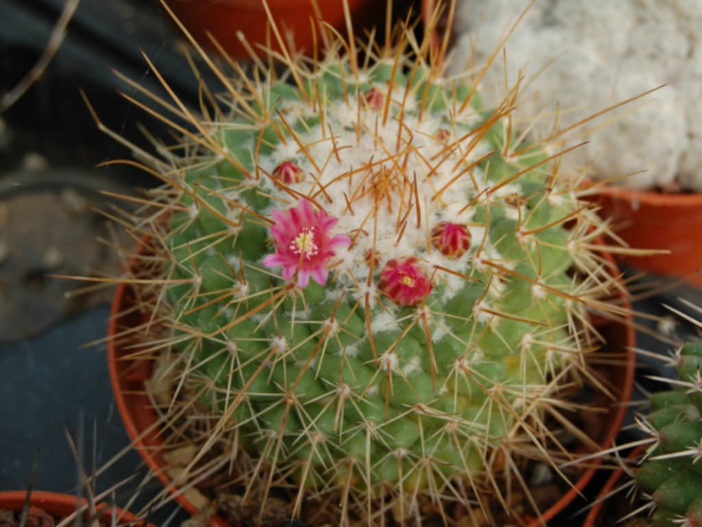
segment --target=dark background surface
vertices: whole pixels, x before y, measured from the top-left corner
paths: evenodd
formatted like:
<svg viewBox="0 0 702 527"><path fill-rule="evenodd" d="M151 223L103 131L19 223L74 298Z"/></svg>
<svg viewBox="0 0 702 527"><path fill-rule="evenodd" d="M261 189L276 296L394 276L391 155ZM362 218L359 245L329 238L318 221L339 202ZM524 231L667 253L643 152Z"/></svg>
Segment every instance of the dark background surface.
<svg viewBox="0 0 702 527"><path fill-rule="evenodd" d="M136 125L140 123L159 134L161 127L118 95L117 91L135 92L115 77L113 68L153 90L159 90L141 55L142 49L187 101L196 94L193 77L176 51L180 39L154 2L82 0L68 30L68 37L43 76L11 109L0 116L0 339L0 490L25 490L31 482L34 489L85 495L78 481L77 466L89 473L113 459L119 460L97 478L97 491L124 482L111 498L121 505L137 494L136 511L163 488L156 480L143 484L144 469L139 455L128 449L129 441L113 401L107 370L104 344L86 345L105 337L112 289L100 289L87 295L67 298L64 293L76 288L76 283L47 277L49 273L77 275L94 274L99 269L118 274L123 262L95 240L112 237L103 219L91 207L109 208L111 200L97 193L103 189L129 194L133 188L155 185L148 175L118 166L94 168L106 160L131 157L128 150L98 131L78 91L83 89L105 124L133 142L145 142ZM0 0L0 94L10 89L31 68L42 52L65 1L61 0ZM171 503L151 515L156 525L177 524L188 516ZM69 446L70 434L81 449L78 460Z"/></svg>
<svg viewBox="0 0 702 527"><path fill-rule="evenodd" d="M120 455L118 463L98 478L98 488L105 488L136 474L115 496L119 503L138 491L143 504L161 488L157 482L137 488L144 471L138 454L123 451L129 443L114 405L107 373L104 344L85 346L106 336L111 290L101 289L80 297L65 297L76 283L47 278L46 274L91 274L100 269L119 271L122 262L107 250L91 250L97 237L111 237L111 232L90 206L110 207L110 201L96 192L104 188L128 194L133 187L154 185L148 175L119 167L92 168L106 160L130 156L128 151L98 131L78 92L83 89L107 126L139 144L145 143L135 124L142 123L158 134L161 126L117 95L118 89L134 93L111 73L113 67L149 88L160 90L139 52L143 49L186 101L195 101L196 85L177 50L179 38L152 0L82 0L63 46L40 82L0 119L0 341L0 490L25 489L33 478L34 489L76 493L78 463L88 471ZM0 93L10 89L38 59L62 7L63 0L0 0ZM674 319L660 304L666 303L690 312L677 298L682 295L702 306L702 292L688 286L637 302L637 309ZM657 361L643 358L636 382L649 389L656 387L648 374L666 374ZM636 346L665 354L670 347L639 331ZM69 447L67 433L82 439L82 459L77 462ZM158 512L154 521L162 526L175 507L171 505ZM674 330L679 337L691 332L690 326L680 322ZM553 524L574 524L567 514ZM623 431L621 442L634 437L634 431ZM653 330L660 329L654 321L639 320ZM590 491L602 483L597 479ZM36 474L31 468L38 459ZM174 523L185 517L181 512Z"/></svg>

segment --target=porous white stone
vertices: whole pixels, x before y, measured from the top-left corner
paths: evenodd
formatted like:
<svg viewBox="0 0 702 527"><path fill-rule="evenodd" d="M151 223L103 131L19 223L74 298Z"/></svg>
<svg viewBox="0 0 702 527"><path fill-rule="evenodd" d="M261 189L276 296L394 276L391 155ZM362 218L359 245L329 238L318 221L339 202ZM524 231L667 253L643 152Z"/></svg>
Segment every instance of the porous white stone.
<svg viewBox="0 0 702 527"><path fill-rule="evenodd" d="M513 85L522 73L521 101L516 113L520 121L527 122L538 116L540 121L534 133L543 133L551 128L557 110L561 126L566 126L609 106L664 84L660 90L596 120L566 137L570 145L587 140L588 144L566 157L565 166L571 170L586 170L593 179L613 179L619 184L633 188L663 186L677 179L683 188L702 192L702 104L698 104L702 86L702 5L699 0L537 0L506 44L507 79ZM524 0L464 0L458 3L456 22L458 37L451 65L454 74L466 71L472 60L478 65L490 55L506 30L528 3ZM501 48L485 82L496 88L493 103L505 94L505 74ZM646 172L628 177L623 176L638 171ZM491 91L483 89L484 99Z"/></svg>

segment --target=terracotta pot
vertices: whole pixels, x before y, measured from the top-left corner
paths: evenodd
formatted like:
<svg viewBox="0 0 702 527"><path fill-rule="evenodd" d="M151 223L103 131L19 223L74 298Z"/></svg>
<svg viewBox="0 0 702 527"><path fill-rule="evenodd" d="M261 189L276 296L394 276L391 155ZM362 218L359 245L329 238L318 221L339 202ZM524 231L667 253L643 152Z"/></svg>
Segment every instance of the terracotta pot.
<svg viewBox="0 0 702 527"><path fill-rule="evenodd" d="M436 6L436 0L422 0L421 7L421 18L424 22L426 26ZM441 41L441 36L435 27L431 32L430 36L431 40L431 44L434 49L438 49L440 45Z"/></svg>
<svg viewBox="0 0 702 527"><path fill-rule="evenodd" d="M601 393L596 393L593 404L599 408L608 408L607 414L602 414L604 423L600 436L594 438L603 449L611 447L618 434L627 411L633 388L635 368L635 354L633 350L635 343L635 333L633 325L633 315L629 315L624 323L616 323L597 318L591 321L605 339L606 347L602 350L607 353L617 353L622 355L621 362L615 365L604 365L594 367L599 377L607 380L610 387L619 391L615 394L616 402ZM588 462L588 467L575 482L573 486L543 513L541 518L530 522L526 527L539 527L554 517L580 496L595 474L602 461L601 457ZM610 253L602 253L608 262L613 276L618 276L619 271L613 258ZM620 291L619 296L622 306L630 309L630 304L626 295Z"/></svg>
<svg viewBox="0 0 702 527"><path fill-rule="evenodd" d="M116 404L130 439L148 467L172 494L183 508L193 516L199 509L183 494L178 493L178 489L172 486L171 480L164 472L165 462L160 448L163 443L159 437L158 419L145 390L145 383L150 379L152 371L152 361L135 359L131 357L136 351L130 343L128 334L124 339L120 337L118 328L135 327L144 322L145 318L144 314L134 309L126 310L135 303L132 289L122 282L117 288L111 310L108 328L108 371ZM215 518L211 525L226 527L225 522Z"/></svg>
<svg viewBox="0 0 702 527"><path fill-rule="evenodd" d="M168 5L196 39L202 44L212 48L212 44L207 35L208 31L233 58L244 58L250 56L237 36L237 32L242 31L254 50L258 51L256 44L266 45L267 41L273 44L275 49L279 49L275 35L269 31L268 19L262 0L167 0ZM304 48L308 53L315 43L310 21L317 19L311 0L267 0L270 10L283 37L285 32L292 31L296 49ZM342 0L316 0L322 19L337 29L343 29L345 22L343 4ZM364 0L347 0L352 17L357 13ZM319 39L319 25L316 30Z"/></svg>
<svg viewBox="0 0 702 527"><path fill-rule="evenodd" d="M682 194L671 194L604 187L597 197L598 202L602 207L600 214L613 220L614 232L619 236L632 248L645 249L669 250L672 254L659 254L647 256L622 256L621 260L634 267L662 275L687 278L697 286L702 286L702 202L702 193Z"/></svg>
<svg viewBox="0 0 702 527"><path fill-rule="evenodd" d="M117 406L129 436L137 450L150 468L189 513L194 514L199 510L188 500L186 495L180 494L163 471L165 464L159 447L162 443L160 439L156 413L145 393L145 383L151 376L151 360L135 359L134 355L138 350L130 340L130 333L123 337L119 336L120 329L133 328L144 322L148 316L135 309L132 288L123 283L118 286L113 303L108 332L108 361L110 378ZM609 408L608 414L602 414L604 423L600 437L593 438L604 448L611 446L620 429L633 388L635 357L632 349L636 343L631 314L624 323L614 323L599 319L592 321L607 342L606 352L622 354L621 362L595 368L600 377L606 379L611 389L618 390L615 402L601 394L595 396L594 404L601 408ZM591 480L601 460L593 460L568 492L542 514L542 519L546 521L554 517L578 496ZM607 253L602 253L609 263L613 276L618 276L618 271L613 258ZM629 303L624 293L618 292L622 307L630 308ZM210 524L224 527L227 523L215 517ZM541 526L541 521L535 520L528 527Z"/></svg>
<svg viewBox="0 0 702 527"><path fill-rule="evenodd" d="M158 447L160 443L157 416L144 392L144 383L151 377L151 361L132 358L136 350L126 334L124 338L118 337L120 329L135 327L141 323L143 315L133 308L133 293L126 284L120 284L115 294L109 328L108 351L109 372L116 402L129 436L149 467L171 491L184 508L193 514L198 510L183 494L179 494L163 471L164 462ZM598 330L606 337L610 353L615 351L622 354L621 362L601 368L599 372L609 381L609 385L618 390L616 402L603 397L599 399L600 406L610 408L600 437L595 438L603 448L609 447L618 433L626 411L626 403L630 397L633 385L634 369L634 354L630 350L634 345L633 320L631 316L623 323L598 322ZM541 516L544 521L550 519L567 506L587 485L596 471L597 461L593 461L588 468L565 494ZM618 276L616 264L609 254L603 254L609 262L613 275ZM432 0L423 0L422 13L430 13L433 5ZM629 307L628 299L620 292L621 305ZM222 521L215 518L213 524L218 525L227 525ZM537 519L531 525L542 525Z"/></svg>
<svg viewBox="0 0 702 527"><path fill-rule="evenodd" d="M597 527L609 525L615 522L619 518L606 517L602 516L603 511L608 501L608 494L614 489L616 485L625 473L623 469L616 469L609 477L598 494L595 505L591 508L583 524L583 527ZM638 459L645 450L645 446L639 446L632 451L627 457L628 462Z"/></svg>
<svg viewBox="0 0 702 527"><path fill-rule="evenodd" d="M58 518L66 517L76 512L77 506L88 503L85 499L74 496L50 492L33 491L30 498L30 505L38 507ZM114 509L115 516L120 525L143 526L144 524L134 515L117 507L111 507L105 504L100 504L98 509L101 520L110 523ZM12 491L0 492L0 509L7 509L17 512L21 511L26 499L27 491ZM149 523L147 527L155 527Z"/></svg>

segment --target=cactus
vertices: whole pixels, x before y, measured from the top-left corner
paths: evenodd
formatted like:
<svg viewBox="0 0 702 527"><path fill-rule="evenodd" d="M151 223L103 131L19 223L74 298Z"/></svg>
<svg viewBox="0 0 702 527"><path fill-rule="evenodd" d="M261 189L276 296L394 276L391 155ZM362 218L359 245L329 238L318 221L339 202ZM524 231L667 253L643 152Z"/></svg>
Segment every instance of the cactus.
<svg viewBox="0 0 702 527"><path fill-rule="evenodd" d="M702 378L699 373L702 362L702 342L689 342L680 349L677 359L677 368L680 378L675 389L652 394L650 398L651 411L643 425L653 441L646 459L636 471L635 478L641 490L648 494L652 500L644 508L653 509L652 520L656 526L668 526L685 525L694 526L702 524L702 443Z"/></svg>
<svg viewBox="0 0 702 527"><path fill-rule="evenodd" d="M335 40L317 62L271 53L288 68L284 76L258 62L251 77L224 78L227 92L219 98L205 96L199 116L176 100L164 107L191 124L190 130L175 124L184 142L170 149L159 146L163 160L140 151L149 171L166 183L151 193L132 230L144 242L129 276L141 309L147 311L145 357L160 355L174 381L162 410L177 447L186 437L200 448L178 482L200 480L219 461L225 482L258 499L262 516L271 493L291 488L292 515L299 518L307 501L330 500L340 522L377 518L390 512L398 522L437 513L446 520L446 507L456 500L492 515L480 495L489 491L508 509L513 480L528 493L525 480L517 475L526 459L550 459L552 449L567 455L547 421L569 406L562 398L588 374L584 356L596 346L586 310L616 311L600 298L611 293L613 279L593 240L607 229L578 194L578 177L559 173L559 157L570 150L559 133L529 144L509 115L517 103L518 85L510 89L498 108L482 108L474 78L444 78L440 58L404 30L394 32L394 45L365 47L368 64L357 63L354 41Z"/></svg>

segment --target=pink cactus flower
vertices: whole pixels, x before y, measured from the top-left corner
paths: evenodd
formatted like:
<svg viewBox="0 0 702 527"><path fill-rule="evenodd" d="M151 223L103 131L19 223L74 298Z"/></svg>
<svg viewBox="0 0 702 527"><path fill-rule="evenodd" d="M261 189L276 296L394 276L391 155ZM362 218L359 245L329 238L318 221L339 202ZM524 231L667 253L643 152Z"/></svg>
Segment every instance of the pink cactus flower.
<svg viewBox="0 0 702 527"><path fill-rule="evenodd" d="M464 254L470 248L471 240L471 236L467 226L461 224L457 224L445 222L441 222L432 229L431 238L433 245L445 256L452 259L458 258Z"/></svg>
<svg viewBox="0 0 702 527"><path fill-rule="evenodd" d="M328 266L330 258L334 257L338 248L345 247L352 243L348 235L342 234L331 235L331 231L338 222L337 218L328 216L324 211L315 211L309 201L301 199L296 207L284 211L274 210L272 214L275 224L270 228L275 242L275 253L266 256L263 260L263 265L269 267L283 267L282 277L289 281L297 272L297 284L303 288L307 286L310 276L321 285L325 285L328 275Z"/></svg>
<svg viewBox="0 0 702 527"><path fill-rule="evenodd" d="M392 259L387 262L381 274L380 281L380 289L394 302L399 305L416 305L426 298L430 293L433 287L429 279L420 268L417 262L416 258L410 257L399 259Z"/></svg>
<svg viewBox="0 0 702 527"><path fill-rule="evenodd" d="M292 161L284 161L277 166L273 171L272 176L286 185L289 185L295 183L299 183L303 177L303 171L299 166Z"/></svg>

